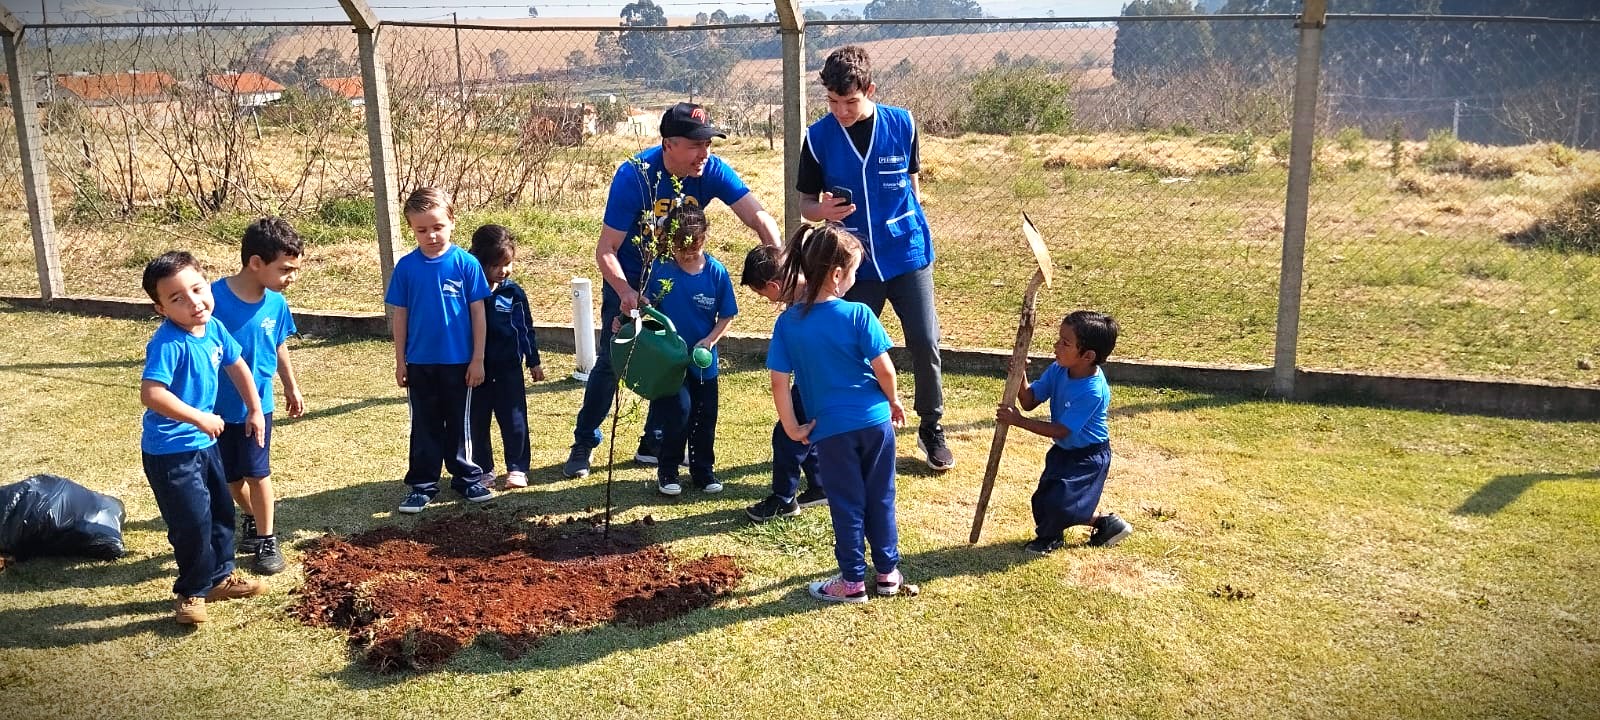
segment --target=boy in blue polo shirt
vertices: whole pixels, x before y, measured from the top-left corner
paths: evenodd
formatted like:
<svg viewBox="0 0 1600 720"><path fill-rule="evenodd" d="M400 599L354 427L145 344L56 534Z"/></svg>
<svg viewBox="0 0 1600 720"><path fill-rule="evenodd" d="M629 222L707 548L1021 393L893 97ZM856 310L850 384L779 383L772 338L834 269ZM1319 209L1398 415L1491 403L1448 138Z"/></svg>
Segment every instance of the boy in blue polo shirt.
<svg viewBox="0 0 1600 720"><path fill-rule="evenodd" d="M738 310L731 279L724 265L704 251L709 223L700 209L681 205L667 216L671 256L658 259L653 266L645 298L671 319L679 335L692 348L704 348L710 352L711 363L702 369L692 363L677 395L651 402L651 414L662 423L663 433L657 470L659 492L673 497L682 493L677 471L687 451L692 483L706 493L718 493L724 488L714 475L714 439L717 419L719 354L715 346L727 330Z"/></svg>
<svg viewBox="0 0 1600 720"><path fill-rule="evenodd" d="M391 308L396 357L395 378L398 386L407 390L411 419L409 461L405 481L410 489L397 512L417 514L437 496L441 462L450 473L452 489L469 502L485 502L494 496L485 485L486 474L473 460L471 430L471 388L483 383L486 328L484 300L491 295L481 264L466 251L450 243L455 222L450 201L442 191L426 187L411 193L404 205L404 214L419 246L396 262L384 300Z"/></svg>
<svg viewBox="0 0 1600 720"><path fill-rule="evenodd" d="M1054 439L1032 501L1037 536L1023 548L1033 554L1048 554L1062 547L1065 529L1077 525L1091 525L1090 546L1110 547L1131 534L1133 527L1117 515L1096 513L1111 459L1108 426L1108 412L1111 394L1100 367L1114 349L1118 333L1117 322L1106 314L1080 310L1064 317L1054 349L1055 360L1033 384L1022 387L1016 400L1023 410L1030 410L1047 401L1050 407L1050 421L1026 418L1014 406L999 406L996 421Z"/></svg>
<svg viewBox="0 0 1600 720"><path fill-rule="evenodd" d="M254 555L254 571L268 575L279 573L287 566L275 538L275 495L270 478L270 456L274 409L273 376L281 374L289 417L300 417L304 412L304 403L285 343L297 330L282 291L296 279L303 250L301 239L289 223L280 218L264 218L247 227L241 241L241 269L237 274L213 282L214 314L241 346L242 356L251 368L265 422L261 443L246 435L247 407L231 385L219 386L216 409L226 426L217 443L231 493L242 513L237 545L240 552Z"/></svg>
<svg viewBox="0 0 1600 720"><path fill-rule="evenodd" d="M225 369L246 407L244 434L258 443L264 443L265 424L249 366L240 356L240 346L213 315L214 299L197 260L188 252L168 252L147 263L141 284L164 320L147 345L140 391L141 402L147 409L142 420L141 449L143 469L169 533L178 566L178 577L173 585L175 621L185 625L207 622L206 602L257 596L266 590L260 582L234 575L234 508L216 445L225 423L214 411L220 370Z"/></svg>

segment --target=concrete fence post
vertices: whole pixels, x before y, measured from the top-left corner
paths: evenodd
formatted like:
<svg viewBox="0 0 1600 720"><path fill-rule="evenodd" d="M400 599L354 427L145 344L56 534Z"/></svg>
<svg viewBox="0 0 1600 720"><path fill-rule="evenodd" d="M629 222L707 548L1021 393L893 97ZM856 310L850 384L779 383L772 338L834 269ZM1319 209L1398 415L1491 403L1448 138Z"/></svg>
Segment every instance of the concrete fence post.
<svg viewBox="0 0 1600 720"><path fill-rule="evenodd" d="M386 292L395 263L396 233L394 222L399 213L397 195L396 164L392 140L387 73L379 42L380 21L364 0L340 0L353 25L357 36L374 201L376 231L383 287Z"/></svg>
<svg viewBox="0 0 1600 720"><path fill-rule="evenodd" d="M792 234L803 221L798 196L792 188L798 175L801 146L806 124L805 91L805 48L804 22L799 0L775 0L775 9L779 19L782 39L782 64L785 154L783 191L784 201L784 236Z"/></svg>
<svg viewBox="0 0 1600 720"><path fill-rule="evenodd" d="M1302 300L1305 241L1308 209L1308 198L1313 160L1313 145L1323 33L1326 23L1326 0L1305 0L1301 19L1297 26L1300 32L1293 105L1289 174L1287 187L1273 374L1273 392L1280 397L1294 398L1297 367L1297 346Z"/></svg>
<svg viewBox="0 0 1600 720"><path fill-rule="evenodd" d="M47 166L44 154L43 138L31 70L26 62L24 27L18 19L4 8L0 6L0 42L3 46L6 71L9 76L10 101L14 115L25 197L34 249L40 297L47 302L64 294L64 281L60 261Z"/></svg>

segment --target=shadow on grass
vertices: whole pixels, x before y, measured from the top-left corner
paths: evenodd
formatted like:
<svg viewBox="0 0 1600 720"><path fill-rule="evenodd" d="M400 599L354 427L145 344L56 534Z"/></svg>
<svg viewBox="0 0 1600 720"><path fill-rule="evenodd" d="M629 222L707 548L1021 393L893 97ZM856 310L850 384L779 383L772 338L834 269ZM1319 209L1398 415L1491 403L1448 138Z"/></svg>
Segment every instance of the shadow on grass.
<svg viewBox="0 0 1600 720"><path fill-rule="evenodd" d="M77 369L92 369L142 367L144 361L141 357L128 359L116 359L95 361L73 362L21 363L6 365L0 365L0 371L56 370Z"/></svg>
<svg viewBox="0 0 1600 720"><path fill-rule="evenodd" d="M6 567L0 587L0 595L34 592L46 592L115 586L120 587L140 584L166 574L163 565L173 560L170 551L134 561L105 561L77 558L39 557L17 562Z"/></svg>
<svg viewBox="0 0 1600 720"><path fill-rule="evenodd" d="M0 610L0 626L8 629L0 635L0 648L22 648L39 649L62 648L112 641L149 632L165 637L175 637L189 634L194 630L176 624L171 617L172 608L170 600L151 600L104 605L88 605L80 603L66 603L38 608Z"/></svg>
<svg viewBox="0 0 1600 720"><path fill-rule="evenodd" d="M1499 476L1480 488L1452 512L1457 515L1491 515L1499 512L1536 484L1548 481L1589 481L1600 480L1600 469L1584 472L1562 473L1532 473Z"/></svg>

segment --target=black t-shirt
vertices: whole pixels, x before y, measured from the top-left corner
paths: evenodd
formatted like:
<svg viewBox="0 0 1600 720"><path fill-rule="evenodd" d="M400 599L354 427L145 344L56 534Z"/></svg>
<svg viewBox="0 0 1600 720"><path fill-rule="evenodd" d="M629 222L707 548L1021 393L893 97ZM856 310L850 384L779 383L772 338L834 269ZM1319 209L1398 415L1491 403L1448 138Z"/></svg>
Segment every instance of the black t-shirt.
<svg viewBox="0 0 1600 720"><path fill-rule="evenodd" d="M814 196L820 194L824 189L823 173L822 168L810 151L807 139L803 139L800 164L795 189L800 193ZM876 123L876 113L872 118L861 120L846 128L847 133L858 152L865 156L871 142L873 129ZM914 133L908 160L908 173L917 174L920 168L920 152L919 147L920 133Z"/></svg>

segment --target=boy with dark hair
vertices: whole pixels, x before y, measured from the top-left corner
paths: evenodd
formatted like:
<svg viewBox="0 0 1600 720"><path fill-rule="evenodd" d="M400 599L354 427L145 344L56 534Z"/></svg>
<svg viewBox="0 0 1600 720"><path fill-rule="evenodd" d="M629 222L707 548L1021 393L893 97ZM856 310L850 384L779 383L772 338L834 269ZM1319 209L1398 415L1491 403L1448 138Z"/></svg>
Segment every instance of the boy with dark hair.
<svg viewBox="0 0 1600 720"><path fill-rule="evenodd" d="M154 495L175 554L179 574L174 584L174 616L177 623L191 625L208 621L206 603L261 595L266 588L258 581L234 575L234 509L217 448L217 437L224 431L224 420L214 412L220 370L225 369L246 409L242 432L258 444L264 443L265 424L249 366L240 355L240 346L213 315L214 299L197 260L187 252L167 252L148 263L143 274L142 287L154 303L156 312L165 318L148 342L139 395L145 408L140 445L144 473Z"/></svg>
<svg viewBox="0 0 1600 720"><path fill-rule="evenodd" d="M805 219L839 222L862 243L865 255L846 299L865 304L879 316L886 302L892 305L903 328L915 378L914 409L919 418L918 445L931 469L945 472L956 465L942 429L943 401L939 327L933 292L934 245L921 203L918 175L920 169L919 136L910 111L872 101L876 89L867 52L860 46L847 46L830 53L819 76L826 91L829 113L807 128L795 187Z"/></svg>
<svg viewBox="0 0 1600 720"><path fill-rule="evenodd" d="M793 517L803 508L828 505L827 496L816 476L818 460L815 446L793 441L783 429L781 422L776 422L772 434L773 460L772 493L765 499L747 508L746 513L752 521L760 523L779 517ZM779 280L782 253L778 248L762 245L751 249L746 256L741 275L741 284L769 301L781 304L782 288ZM791 383L790 391L791 399L798 421L803 424L809 421L797 388ZM806 481L806 489L799 493L801 475Z"/></svg>
<svg viewBox="0 0 1600 720"><path fill-rule="evenodd" d="M1116 321L1106 314L1079 310L1064 317L1054 349L1055 360L1033 384L1022 387L1016 400L1023 410L1030 410L1047 401L1050 405L1050 421L1026 418L1014 406L999 406L995 421L1017 427L1054 440L1031 502L1037 537L1025 545L1026 552L1046 555L1062 547L1065 528L1077 525L1091 525L1090 546L1112 547L1132 532L1132 526L1115 514L1096 513L1111 459L1108 428L1110 391L1100 367L1113 350L1119 333Z"/></svg>
<svg viewBox="0 0 1600 720"><path fill-rule="evenodd" d="M303 249L301 238L286 220L269 216L246 228L241 241L241 270L234 275L212 283L216 317L240 345L242 357L251 370L264 420L264 430L258 442L246 435L247 406L230 385L218 387L216 410L226 425L217 442L230 493L242 512L237 546L240 552L254 555L254 571L268 576L282 571L286 565L275 535L275 494L270 478L270 456L274 409L273 375L281 375L289 417L300 417L306 409L285 343L297 330L282 291L296 280Z"/></svg>

